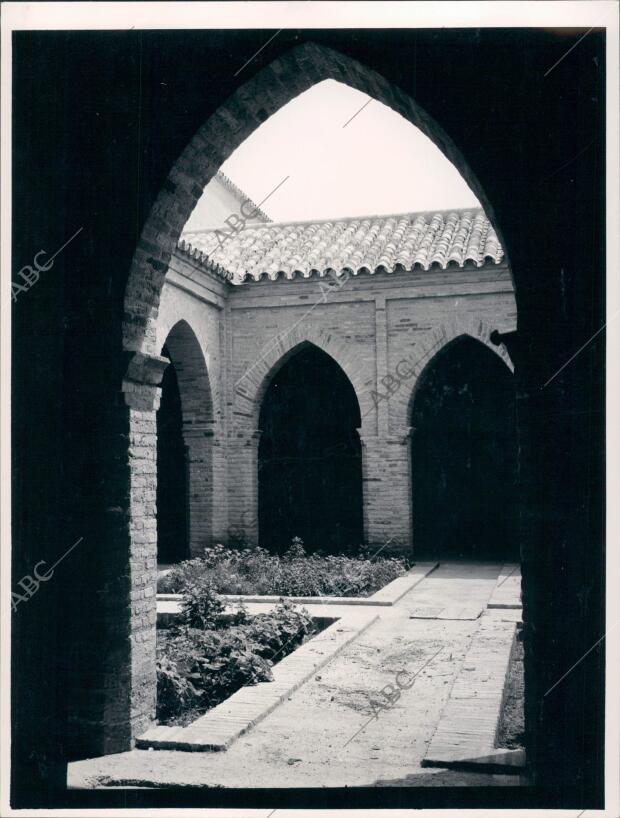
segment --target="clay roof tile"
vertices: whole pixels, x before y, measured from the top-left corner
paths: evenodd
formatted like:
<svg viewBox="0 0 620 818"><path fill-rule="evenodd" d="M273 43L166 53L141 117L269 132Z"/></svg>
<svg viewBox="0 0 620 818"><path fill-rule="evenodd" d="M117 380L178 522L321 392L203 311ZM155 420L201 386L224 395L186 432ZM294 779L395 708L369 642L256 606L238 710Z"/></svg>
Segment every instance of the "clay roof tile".
<svg viewBox="0 0 620 818"><path fill-rule="evenodd" d="M370 273L418 267L428 271L434 264L444 269L449 265L464 266L468 261L480 266L488 262L498 264L503 260L504 252L495 231L480 208L421 214L407 214L287 224L250 225L238 233L229 235L224 231L206 230L183 236L178 244L180 251L197 258L211 269L220 270L222 275L237 282L265 277L276 278L280 277L293 278L300 272L305 278L315 273L324 276L329 269L339 273L345 270Z"/></svg>

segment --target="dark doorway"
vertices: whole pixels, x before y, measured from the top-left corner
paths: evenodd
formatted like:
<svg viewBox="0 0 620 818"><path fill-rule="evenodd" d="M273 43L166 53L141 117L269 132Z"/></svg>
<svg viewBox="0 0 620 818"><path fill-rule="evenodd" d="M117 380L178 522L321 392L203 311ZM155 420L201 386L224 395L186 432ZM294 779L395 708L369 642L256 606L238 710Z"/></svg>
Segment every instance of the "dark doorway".
<svg viewBox="0 0 620 818"><path fill-rule="evenodd" d="M285 551L293 537L301 537L307 549L333 552L359 547L363 536L361 446L357 429L361 423L359 405L353 388L346 375L331 357L314 346L308 345L292 356L275 375L268 388L261 407L259 426L262 431L259 446L259 538L261 546L277 552Z"/></svg>
<svg viewBox="0 0 620 818"><path fill-rule="evenodd" d="M166 368L162 381L162 391L160 407L157 413L157 517L158 563L163 564L173 563L189 558L187 527L187 460L182 431L182 410L177 375L173 362ZM163 356L171 358L165 346L162 352Z"/></svg>
<svg viewBox="0 0 620 818"><path fill-rule="evenodd" d="M518 546L515 535L516 429L514 384L511 372L496 354L474 339L465 336L456 340L436 356L423 373L416 390L412 414L412 461L413 543L415 556L503 560L518 560Z"/></svg>

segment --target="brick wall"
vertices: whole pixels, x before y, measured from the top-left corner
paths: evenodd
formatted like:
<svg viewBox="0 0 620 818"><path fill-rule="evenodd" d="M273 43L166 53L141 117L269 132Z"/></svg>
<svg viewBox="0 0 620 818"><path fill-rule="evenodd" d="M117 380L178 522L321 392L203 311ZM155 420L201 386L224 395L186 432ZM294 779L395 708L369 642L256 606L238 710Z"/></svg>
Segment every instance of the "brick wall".
<svg viewBox="0 0 620 818"><path fill-rule="evenodd" d="M365 541L379 547L390 541L390 550L412 548L409 421L416 381L437 352L459 336L471 335L512 366L505 347L493 345L489 337L494 330L504 333L516 329L516 306L510 276L505 265L351 277L339 290L324 296L317 278L251 282L241 285L228 284L178 252L174 256L162 295L157 326L158 344L166 341L179 375L186 441L190 447L190 541L195 554L207 543L228 540L227 527L243 528L250 541L257 542L257 458L261 401L274 372L303 345L315 344L339 363L351 382L360 403ZM186 339L174 342L181 326L185 326Z"/></svg>

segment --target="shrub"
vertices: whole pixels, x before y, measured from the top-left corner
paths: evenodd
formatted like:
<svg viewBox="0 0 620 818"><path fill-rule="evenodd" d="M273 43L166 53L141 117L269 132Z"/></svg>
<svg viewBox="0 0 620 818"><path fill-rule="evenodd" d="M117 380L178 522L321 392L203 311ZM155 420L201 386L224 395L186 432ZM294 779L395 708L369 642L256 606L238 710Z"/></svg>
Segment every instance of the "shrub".
<svg viewBox="0 0 620 818"><path fill-rule="evenodd" d="M318 552L307 555L302 540L295 538L290 548L281 555L274 555L259 547L229 548L219 545L205 549L203 556L179 564L158 582L158 591L179 593L196 586L208 578L214 590L223 594L244 594L316 596L321 595L368 596L405 572L408 566L404 559L392 557L369 558L361 554L355 556L333 555L325 556Z"/></svg>
<svg viewBox="0 0 620 818"><path fill-rule="evenodd" d="M180 673L176 663L173 659L164 654L156 660L157 678L157 717L162 721L168 721L179 717L184 711L193 709L198 706L201 695L186 677Z"/></svg>
<svg viewBox="0 0 620 818"><path fill-rule="evenodd" d="M157 717L161 722L184 723L221 702L245 685L272 680L271 666L294 650L315 629L311 618L305 609L298 609L289 603L281 603L272 612L249 617L243 605L231 613L225 613L222 601L214 592L209 579L202 583L194 582L183 600L183 619L179 626L158 635L157 679L158 683Z"/></svg>
<svg viewBox="0 0 620 818"><path fill-rule="evenodd" d="M245 685L272 679L271 663L259 655L251 641L247 639L244 632L237 627L233 627L218 632L198 631L192 635L192 643L196 651L187 677L202 693L202 704L207 707L214 706Z"/></svg>
<svg viewBox="0 0 620 818"><path fill-rule="evenodd" d="M307 556L302 539L298 537L294 537L291 545L285 553L283 558L288 561L306 557Z"/></svg>
<svg viewBox="0 0 620 818"><path fill-rule="evenodd" d="M248 625L247 634L250 640L256 643L258 652L262 657L272 660L279 656L281 658L294 650L314 628L311 617L305 609L299 609L290 602L281 602L272 613L260 614L252 618Z"/></svg>
<svg viewBox="0 0 620 818"><path fill-rule="evenodd" d="M224 611L224 604L217 593L213 580L207 573L192 577L185 587L183 593L183 600L181 604L181 611L183 620L189 627L204 629L216 626Z"/></svg>

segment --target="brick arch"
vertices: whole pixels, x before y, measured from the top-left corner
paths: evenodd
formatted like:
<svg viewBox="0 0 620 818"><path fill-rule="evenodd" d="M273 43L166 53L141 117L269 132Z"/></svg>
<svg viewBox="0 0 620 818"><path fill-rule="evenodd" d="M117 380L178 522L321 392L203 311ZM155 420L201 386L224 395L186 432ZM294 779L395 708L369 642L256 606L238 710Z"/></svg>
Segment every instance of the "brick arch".
<svg viewBox="0 0 620 818"><path fill-rule="evenodd" d="M214 495L213 442L215 431L214 407L208 370L201 346L194 331L185 319L176 322L169 331L165 343L176 372L181 402L183 438L187 453L188 483L188 538L191 555L197 555L212 540Z"/></svg>
<svg viewBox="0 0 620 818"><path fill-rule="evenodd" d="M251 418L252 427L257 429L262 400L275 373L298 351L305 346L314 345L330 356L340 367L349 379L357 398L361 417L374 409L370 396L370 389L374 381L374 372L370 372L361 364L354 345L344 340L332 331L320 330L308 325L300 325L274 340L268 348L240 377L235 386L235 405L237 414Z"/></svg>
<svg viewBox="0 0 620 818"><path fill-rule="evenodd" d="M392 108L428 136L462 175L482 204L504 246L504 242L491 205L479 183L456 146L439 125L407 95L373 71L346 56L310 42L288 51L241 86L200 128L172 168L146 220L132 260L125 292L121 343L128 362L122 386L129 437L128 461L130 487L127 518L132 593L144 595L140 602L129 606L128 632L131 636L128 653L133 671L126 696L131 708L123 716L132 739L149 724L154 709L156 685L154 669L156 608L153 595L156 583L153 507L155 502L154 446L143 441L153 436L161 377L167 361L158 354L157 317L167 269L183 229L205 187L225 160L260 124L294 98L322 80L332 79L350 86ZM237 419L246 414L224 458L248 480L230 495L229 513L241 520L244 510L252 512L255 493L255 444L250 425L258 402L236 394ZM376 424L376 406L371 397L375 385L365 381L356 358L357 349L330 335L315 341L308 332L298 342L310 340L333 357L346 372L356 392L362 416L369 415L371 430ZM224 503L214 503L216 513ZM278 357L289 351L282 348Z"/></svg>
<svg viewBox="0 0 620 818"><path fill-rule="evenodd" d="M183 228L208 182L237 147L265 120L294 98L322 80L332 79L353 87L392 108L428 136L458 170L480 200L505 248L501 231L494 218L494 211L481 186L458 149L438 123L407 95L375 72L343 54L310 42L294 48L263 69L236 91L205 123L195 135L173 167L148 216L132 261L124 301L123 346L126 351L156 354L156 321L160 296L169 262Z"/></svg>
<svg viewBox="0 0 620 818"><path fill-rule="evenodd" d="M408 429L417 386L424 371L439 353L460 337L469 336L480 342L501 358L509 369L514 373L514 366L504 344L496 345L489 339L493 330L486 322L471 318L440 325L427 333L416 343L413 352L406 361L403 371L412 372L410 379L403 381L405 388L401 386L392 396L391 417L395 430L400 433Z"/></svg>
<svg viewBox="0 0 620 818"><path fill-rule="evenodd" d="M177 376L181 398L184 428L189 428L214 424L214 407L211 387L207 365L200 343L195 332L185 319L180 319L168 331L164 345L168 348Z"/></svg>

